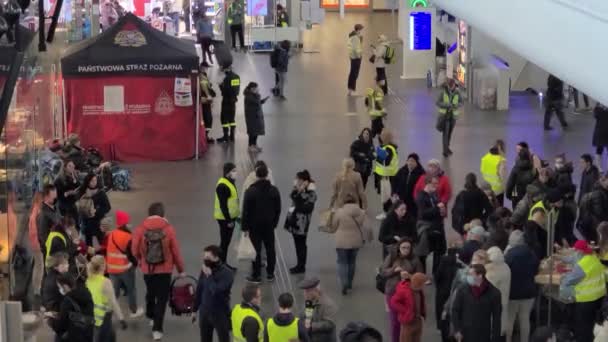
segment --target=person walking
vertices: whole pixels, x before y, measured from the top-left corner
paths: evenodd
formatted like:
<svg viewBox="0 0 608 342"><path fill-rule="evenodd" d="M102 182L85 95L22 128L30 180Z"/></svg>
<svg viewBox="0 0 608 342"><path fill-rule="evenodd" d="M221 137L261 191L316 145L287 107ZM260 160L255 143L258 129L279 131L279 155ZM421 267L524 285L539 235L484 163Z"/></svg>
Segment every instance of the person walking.
<svg viewBox="0 0 608 342"><path fill-rule="evenodd" d="M601 172L605 169L603 163L603 153L604 149L608 149L608 107L600 103L597 103L594 109L595 124L594 129L592 141L592 145L596 148L595 163Z"/></svg>
<svg viewBox="0 0 608 342"><path fill-rule="evenodd" d="M45 246L50 232L53 227L61 222L61 215L58 208L56 207L55 202L57 198L57 194L56 187L52 184L46 184L42 190L42 201L41 208L36 218L37 232L38 244L41 249L41 254L44 256L48 255Z"/></svg>
<svg viewBox="0 0 608 342"><path fill-rule="evenodd" d="M381 268L381 273L385 280L385 292L386 306L388 313L389 323L392 340L394 342L399 342L400 331L401 327L398 318L398 313L391 308L390 301L398 284L403 278L407 278L416 273L423 272L423 267L419 260L414 254L414 245L411 239L403 238L397 244L397 250L387 255Z"/></svg>
<svg viewBox="0 0 608 342"><path fill-rule="evenodd" d="M297 260L297 264L289 270L291 274L302 274L306 272L307 252L307 237L309 228L312 218L312 214L317 199L316 186L309 173L308 170L302 170L296 174L296 178L294 182L294 187L290 195L292 201L292 205L288 210L288 212L284 227L287 231L291 233L293 238Z"/></svg>
<svg viewBox="0 0 608 342"><path fill-rule="evenodd" d="M221 254L221 248L212 244L204 248L202 255L203 263L196 291L195 303L193 311L198 313L198 321L199 325L201 342L212 342L214 329L218 337L219 342L230 342L230 303L231 291L234 279L234 272L223 263L220 258Z"/></svg>
<svg viewBox="0 0 608 342"><path fill-rule="evenodd" d="M258 285L254 284L247 284L242 291L242 303L234 306L231 313L231 324L233 337L233 341L245 341L249 342L256 341L263 341L264 335L264 325L263 320L260 314L260 307L262 303L262 292Z"/></svg>
<svg viewBox="0 0 608 342"><path fill-rule="evenodd" d="M335 321L337 317L338 309L333 300L326 295L321 289L319 279L315 277L306 278L297 285L303 291L305 303L304 312L300 317L304 322L305 327L308 331L311 342L336 342L336 325Z"/></svg>
<svg viewBox="0 0 608 342"><path fill-rule="evenodd" d="M504 206L504 189L506 181L506 160L504 156L504 143L502 140L498 140L494 146L482 157L480 165L480 170L483 180L490 184L492 191L493 191L500 206Z"/></svg>
<svg viewBox="0 0 608 342"><path fill-rule="evenodd" d="M525 242L523 232L515 230L509 235L509 242L504 258L511 271L511 280L509 293L508 314L508 320L506 328L506 342L513 342L513 332L515 323L518 322L520 342L527 342L530 335L530 316L534 306L534 302L538 294L538 287L534 279L538 272L540 265L540 260L534 252Z"/></svg>
<svg viewBox="0 0 608 342"><path fill-rule="evenodd" d="M284 40L279 43L276 48L276 64L274 68L275 72L275 87L273 90L273 94L278 97L282 100L286 100L284 89L286 81L286 77L288 69L290 54L290 50L291 44L288 40Z"/></svg>
<svg viewBox="0 0 608 342"><path fill-rule="evenodd" d="M203 62L200 66L199 82L200 86L200 98L202 113L203 124L204 124L206 135L206 141L210 144L215 143L215 141L211 136L211 132L213 124L212 104L216 94L208 77L207 71L209 66L208 62Z"/></svg>
<svg viewBox="0 0 608 342"><path fill-rule="evenodd" d="M48 323L57 336L56 341L67 342L94 342L94 336L95 323L94 314L94 303L91 294L87 288L77 285L73 277L67 274L63 274L57 278L55 285L60 293L64 294L58 313L47 317Z"/></svg>
<svg viewBox="0 0 608 342"><path fill-rule="evenodd" d="M500 341L501 331L501 296L499 291L486 278L486 270L483 265L475 264L470 266L466 277L467 285L460 288L456 293L453 304L452 313L452 323L454 327L456 340L468 342L496 342Z"/></svg>
<svg viewBox="0 0 608 342"><path fill-rule="evenodd" d="M218 180L215 192L214 217L218 222L220 233L220 247L221 251L220 260L224 263L231 269L236 270L227 264L227 253L234 231L235 225L240 219L240 211L238 194L235 182L237 174L236 165L230 162L226 162L223 167L223 176Z"/></svg>
<svg viewBox="0 0 608 342"><path fill-rule="evenodd" d="M582 200L583 196L588 193L592 192L600 177L600 172L597 166L594 165L592 156L586 153L582 155L581 154L580 165L582 169L580 185L578 199L579 204Z"/></svg>
<svg viewBox="0 0 608 342"><path fill-rule="evenodd" d="M150 205L148 209L148 217L136 228L132 238L132 253L137 260L144 277L146 288L146 317L152 322L152 333L154 341L160 341L163 336L163 326L165 313L169 295L172 271L175 267L182 277L186 276L184 269L184 264L174 228L165 217L164 205L158 201Z"/></svg>
<svg viewBox="0 0 608 342"><path fill-rule="evenodd" d="M425 283L427 279L426 275L422 273L416 273L411 276L405 272L402 273L403 280L397 284L395 293L391 299L390 304L391 308L396 312L400 325L400 335L399 342L421 342L424 322L426 318L426 311L424 289Z"/></svg>
<svg viewBox="0 0 608 342"><path fill-rule="evenodd" d="M248 151L251 153L257 153L263 151L257 144L257 140L258 136L265 135L265 131L264 116L262 106L269 97L261 98L259 91L258 84L254 82L250 82L245 89L243 93L244 97L244 108L248 139Z"/></svg>
<svg viewBox="0 0 608 342"><path fill-rule="evenodd" d="M426 259L429 254L433 253L433 260L432 271L434 274L439 265L440 258L445 252L447 248L443 221L447 213L446 205L437 198L438 178L427 174L425 178L425 189L417 195L416 201L418 209L417 236L418 243L416 249L416 253L420 258L422 264L426 273Z"/></svg>
<svg viewBox="0 0 608 342"><path fill-rule="evenodd" d="M544 128L546 131L554 129L550 125L552 114L555 113L563 129L567 129L568 125L565 119L563 111L564 93L564 86L562 80L551 74L548 78L547 83L547 90L545 100Z"/></svg>
<svg viewBox="0 0 608 342"><path fill-rule="evenodd" d="M465 178L464 190L459 193L456 198L452 210L452 227L462 236L464 236L464 225L474 219L479 219L485 222L490 215L494 211L493 207L485 193L477 186L477 176L473 173L468 173Z"/></svg>
<svg viewBox="0 0 608 342"><path fill-rule="evenodd" d="M350 145L350 157L354 160L355 164L354 170L359 173L362 179L364 191L365 190L369 176L371 175L373 162L375 158L374 156L375 150L373 142L372 131L368 128L364 128L361 132L356 140Z"/></svg>
<svg viewBox="0 0 608 342"><path fill-rule="evenodd" d="M98 244L101 244L104 238L104 233L101 231L100 226L101 221L111 209L110 203L106 193L100 186L97 175L93 173L89 173L83 180L83 184L80 189L80 201L87 201L92 202L92 210L80 210L80 216L87 246L92 247L94 236L97 240ZM86 205L85 208L91 208L91 205Z"/></svg>
<svg viewBox="0 0 608 342"><path fill-rule="evenodd" d="M124 331L127 327L122 311L117 301L113 286L111 280L105 277L106 265L104 257L96 254L91 260L87 266L87 275L86 286L92 297L94 305L95 334L97 342L116 342L116 335L112 322L113 312L119 319L121 327Z"/></svg>
<svg viewBox="0 0 608 342"><path fill-rule="evenodd" d="M248 235L256 251L256 257L252 264L252 270L251 275L246 280L253 283L261 283L261 270L262 266L261 255L261 249L263 244L267 258L266 273L267 281L272 282L275 278L274 272L276 263L275 242L275 228L277 227L281 213L281 202L279 190L267 180L268 174L268 170L266 166L261 166L256 169L257 181L248 188L244 194L242 224L242 230L246 237Z"/></svg>
<svg viewBox="0 0 608 342"><path fill-rule="evenodd" d="M367 199L361 175L355 171L355 161L351 158L347 158L342 161L342 170L335 176L332 188L332 195L331 195L329 207L333 209L337 209L343 206L347 197L352 196L362 209L367 209Z"/></svg>
<svg viewBox="0 0 608 342"><path fill-rule="evenodd" d="M118 209L115 214L116 229L110 232L107 237L107 251L106 256L107 272L113 285L115 294L119 294L121 289L124 289L128 300L128 304L131 319L138 318L142 316L144 312L143 308L138 308L137 303L137 294L135 276L137 261L131 252L132 242L132 234L129 228L130 220L129 214Z"/></svg>
<svg viewBox="0 0 608 342"><path fill-rule="evenodd" d="M443 155L445 157L452 155L452 151L450 148L450 143L455 123L459 115L458 109L462 104L462 99L456 85L455 79L448 79L448 80L436 102L438 108L439 116L437 124L437 129L442 133Z"/></svg>
<svg viewBox="0 0 608 342"><path fill-rule="evenodd" d="M240 90L240 76L233 72L231 66L224 68L225 76L220 86L220 89L222 96L220 119L222 125L223 137L218 140L218 142L226 143L235 141L236 123L235 119L236 111L236 104Z"/></svg>
<svg viewBox="0 0 608 342"><path fill-rule="evenodd" d="M278 298L278 302L279 312L275 314L275 316L268 319L264 331L264 342L279 342L290 341L309 342L309 337L308 333L304 325L304 321L295 316L292 311L294 303L294 298L292 294L288 293L281 293Z"/></svg>
<svg viewBox="0 0 608 342"><path fill-rule="evenodd" d="M245 12L244 6L244 2L241 0L232 0L229 5L227 11L227 22L230 28L232 47L233 51L237 51L236 44L236 38L238 34L238 37L241 51L245 49L244 40L244 32L243 28Z"/></svg>
<svg viewBox="0 0 608 342"><path fill-rule="evenodd" d="M376 69L376 80L382 91L384 95L388 95L388 86L386 72L386 64L385 57L387 54L387 50L390 44L385 34L381 34L378 36L378 40L376 44L371 46L373 50L373 63Z"/></svg>
<svg viewBox="0 0 608 342"><path fill-rule="evenodd" d="M500 248L495 246L488 249L487 251L489 262L485 266L487 271L486 276L487 280L499 290L501 297L501 339L505 338L507 332L508 320L509 315L508 310L511 283L512 275L510 267L505 262L503 253Z"/></svg>
<svg viewBox="0 0 608 342"><path fill-rule="evenodd" d="M213 42L214 35L213 30L213 24L211 18L206 16L205 13L201 13L196 21L197 40L201 47L203 60L202 64L207 64L207 57L209 60L209 65L213 64L212 54L210 48Z"/></svg>
<svg viewBox="0 0 608 342"><path fill-rule="evenodd" d="M57 190L57 205L62 216L69 216L76 222L78 222L78 213L76 203L79 193L80 183L78 175L73 161L67 160L64 164L64 166L58 176L54 183Z"/></svg>
<svg viewBox="0 0 608 342"><path fill-rule="evenodd" d="M414 190L417 183L426 172L421 165L419 156L415 153L412 153L407 156L406 163L403 167L400 168L395 177L395 192L399 197L406 204L408 211L413 217L417 217L417 208L415 203Z"/></svg>
<svg viewBox="0 0 608 342"><path fill-rule="evenodd" d="M348 96L356 96L356 84L360 69L361 65L362 55L362 40L363 42L362 31L364 26L360 24L356 24L353 31L349 33L347 44L349 58L350 60L350 69L348 79Z"/></svg>
<svg viewBox="0 0 608 342"><path fill-rule="evenodd" d="M580 114L579 109L579 93L577 88L575 87L571 87L572 91L572 95L574 102L575 108L575 112ZM591 109L588 96L584 93L582 93L583 99L585 106L582 110L585 111L590 111Z"/></svg>
<svg viewBox="0 0 608 342"><path fill-rule="evenodd" d="M386 217L381 224L378 236L378 240L383 244L382 255L383 259L393 252L394 246L403 238L408 238L415 242L416 238L416 218L409 212L405 203L401 200L397 200L388 212Z"/></svg>
<svg viewBox="0 0 608 342"><path fill-rule="evenodd" d="M332 226L336 227L335 238L338 274L342 291L342 295L346 295L352 289L355 272L357 255L358 251L364 244L364 238L365 211L360 208L353 197L347 197L344 205L336 211L333 217Z"/></svg>
<svg viewBox="0 0 608 342"><path fill-rule="evenodd" d="M366 92L365 103L366 108L371 120L371 139L373 140L375 137L380 135L384 128L383 119L384 121L387 115L386 108L384 105L384 95L382 91L381 85L381 81L376 80L376 84L374 88L367 88Z"/></svg>

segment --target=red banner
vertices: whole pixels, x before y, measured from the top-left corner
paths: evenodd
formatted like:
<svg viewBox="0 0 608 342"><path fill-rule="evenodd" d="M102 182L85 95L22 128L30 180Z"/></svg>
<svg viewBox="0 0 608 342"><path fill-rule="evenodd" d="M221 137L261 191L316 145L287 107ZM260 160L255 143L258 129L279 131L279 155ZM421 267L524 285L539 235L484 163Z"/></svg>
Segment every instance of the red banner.
<svg viewBox="0 0 608 342"><path fill-rule="evenodd" d="M180 107L175 104L174 97L175 77L107 77L105 78L85 78L65 79L68 123L68 131L78 133L84 147L93 146L99 149L105 158L124 161L182 160L192 158L195 153L195 114L193 106ZM200 140L201 152L206 148L203 132ZM117 112L116 106L121 107L123 111Z"/></svg>

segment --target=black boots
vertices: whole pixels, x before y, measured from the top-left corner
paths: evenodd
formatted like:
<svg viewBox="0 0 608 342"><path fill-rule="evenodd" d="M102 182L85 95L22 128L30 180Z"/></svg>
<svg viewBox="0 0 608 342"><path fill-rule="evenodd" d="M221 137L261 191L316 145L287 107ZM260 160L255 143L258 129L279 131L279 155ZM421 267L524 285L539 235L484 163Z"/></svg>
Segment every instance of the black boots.
<svg viewBox="0 0 608 342"><path fill-rule="evenodd" d="M230 141L229 136L229 127L223 127L223 137L218 139L217 138L217 142L221 143L225 143Z"/></svg>
<svg viewBox="0 0 608 342"><path fill-rule="evenodd" d="M231 126L230 129L230 141L233 142L235 141L235 132L236 128L235 126Z"/></svg>

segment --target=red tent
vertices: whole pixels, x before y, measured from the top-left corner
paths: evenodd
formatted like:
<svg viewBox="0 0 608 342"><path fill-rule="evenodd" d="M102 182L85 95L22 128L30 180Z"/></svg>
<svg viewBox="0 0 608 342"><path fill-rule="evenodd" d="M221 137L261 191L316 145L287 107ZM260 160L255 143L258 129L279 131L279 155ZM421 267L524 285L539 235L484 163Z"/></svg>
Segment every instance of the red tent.
<svg viewBox="0 0 608 342"><path fill-rule="evenodd" d="M193 42L177 39L155 29L134 15L128 14L100 35L70 47L61 59L62 73L65 79L65 92L67 131L78 133L84 147L95 146L108 159L126 161L179 160L192 158L196 152L196 133L199 133L199 149L205 151L204 129L197 129L199 121L196 114L198 58Z"/></svg>

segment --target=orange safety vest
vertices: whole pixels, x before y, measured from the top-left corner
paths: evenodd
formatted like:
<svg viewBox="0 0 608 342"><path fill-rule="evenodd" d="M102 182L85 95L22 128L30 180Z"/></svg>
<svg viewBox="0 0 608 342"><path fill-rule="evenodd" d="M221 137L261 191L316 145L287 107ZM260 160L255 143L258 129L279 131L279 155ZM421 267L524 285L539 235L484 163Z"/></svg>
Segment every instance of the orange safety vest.
<svg viewBox="0 0 608 342"><path fill-rule="evenodd" d="M107 272L110 274L116 274L125 272L132 266L126 254L128 244L131 239L131 233L118 229L116 229L108 235L106 256Z"/></svg>

